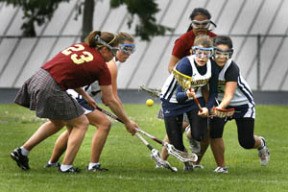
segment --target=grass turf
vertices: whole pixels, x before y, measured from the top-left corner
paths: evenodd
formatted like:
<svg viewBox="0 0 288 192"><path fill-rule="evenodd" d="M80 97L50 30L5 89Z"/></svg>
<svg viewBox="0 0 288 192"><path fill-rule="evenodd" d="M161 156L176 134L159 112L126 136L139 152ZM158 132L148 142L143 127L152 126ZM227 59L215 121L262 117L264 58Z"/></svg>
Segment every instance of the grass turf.
<svg viewBox="0 0 288 192"><path fill-rule="evenodd" d="M126 132L122 124L115 122L112 128L101 158L102 167L110 168L108 172L102 173L89 173L85 169L89 161L91 138L96 128L90 127L75 161L75 166L82 168L82 172L76 175L62 174L53 168L45 169L43 167L49 158L55 141L60 132L50 137L33 149L29 156L31 169L25 172L19 169L9 155L14 148L21 145L41 124L43 120L36 118L33 112L13 104L2 104L0 108L0 188L0 192L13 191L117 191L232 191L288 191L287 160L287 138L288 132L287 128L288 120L287 106L257 106L257 114L255 134L262 135L266 138L271 154L270 164L266 167L260 167L256 150L244 150L238 145L235 121L230 122L225 126L224 139L226 147L226 163L229 168L229 174L217 174L213 173L215 166L214 160L210 148L206 153L201 163L206 167L202 170L196 170L192 172L182 172L183 165L171 156L168 161L179 170L176 174L164 169L155 169L148 150L139 140ZM159 108L157 104L152 107L141 105L125 104L126 112L146 131L160 138L165 135L164 122L155 118ZM146 138L154 147L160 150L162 146Z"/></svg>

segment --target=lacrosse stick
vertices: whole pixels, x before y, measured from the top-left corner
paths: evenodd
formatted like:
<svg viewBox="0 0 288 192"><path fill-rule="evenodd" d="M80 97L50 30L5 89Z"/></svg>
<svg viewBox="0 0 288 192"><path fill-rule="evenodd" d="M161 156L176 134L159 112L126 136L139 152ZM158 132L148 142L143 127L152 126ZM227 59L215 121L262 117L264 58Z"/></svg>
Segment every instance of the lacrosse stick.
<svg viewBox="0 0 288 192"><path fill-rule="evenodd" d="M140 89L147 92L148 94L154 97L160 97L161 91L162 90L149 88L143 85L139 87L141 88Z"/></svg>
<svg viewBox="0 0 288 192"><path fill-rule="evenodd" d="M185 90L191 90L191 85L192 77L186 75L180 72L175 69L174 68L172 72L178 84ZM202 112L202 108L198 99L198 98L195 97L195 95L193 95L193 98L198 107L201 112Z"/></svg>
<svg viewBox="0 0 288 192"><path fill-rule="evenodd" d="M138 133L134 134L144 143L151 152L151 156L154 161L156 162L157 166L162 167L163 167L172 171L172 172L176 172L178 171L176 167L172 167L168 161L163 160L160 156L160 155L159 151L154 148Z"/></svg>
<svg viewBox="0 0 288 192"><path fill-rule="evenodd" d="M169 142L164 142L161 140L150 134L139 128L138 127L138 132L139 132L144 135L150 138L160 144L166 148L169 154L175 157L182 162L196 162L198 160L198 156L194 153L189 154L191 153L181 151L176 149L173 145L168 143Z"/></svg>
<svg viewBox="0 0 288 192"><path fill-rule="evenodd" d="M219 117L220 118L227 118L233 116L235 112L235 109L234 108L222 109L215 107L213 107L212 110L212 115L215 116ZM219 103L217 99L215 97L215 100L218 106L219 106Z"/></svg>
<svg viewBox="0 0 288 192"><path fill-rule="evenodd" d="M172 167L168 161L163 160L160 156L159 151L155 149L149 144L147 140L146 140L138 133L134 134L144 143L151 152L151 156L153 160L154 160L159 167L163 167L172 171L172 172L176 172L178 171L176 167ZM118 121L123 124L124 124L122 120L120 119L115 115L97 106L96 109L107 115L112 118Z"/></svg>
<svg viewBox="0 0 288 192"><path fill-rule="evenodd" d="M183 152L178 150L172 145L159 139L152 135L151 135L148 133L139 128L137 128L137 131L142 134L150 138L156 142L160 144L166 148L169 154L175 157L182 162L195 162L198 160L198 156L196 154L192 153L193 154L188 154L187 152ZM96 109L102 112L112 118L122 123L124 122L115 115L97 106Z"/></svg>

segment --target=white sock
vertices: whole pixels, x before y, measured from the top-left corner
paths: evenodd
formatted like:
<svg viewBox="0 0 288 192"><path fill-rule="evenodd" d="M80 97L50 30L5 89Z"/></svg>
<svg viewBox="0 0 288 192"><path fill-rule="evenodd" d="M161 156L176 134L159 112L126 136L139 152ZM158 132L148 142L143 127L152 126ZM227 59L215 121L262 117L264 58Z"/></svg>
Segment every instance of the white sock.
<svg viewBox="0 0 288 192"><path fill-rule="evenodd" d="M28 156L29 152L29 151L22 146L21 148L20 146L21 152L21 154L25 156Z"/></svg>
<svg viewBox="0 0 288 192"><path fill-rule="evenodd" d="M54 163L49 160L48 163L48 164L53 165L57 163L57 162Z"/></svg>
<svg viewBox="0 0 288 192"><path fill-rule="evenodd" d="M89 170L93 168L94 166L99 165L101 164L99 162L95 163L90 162L88 166L88 168Z"/></svg>
<svg viewBox="0 0 288 192"><path fill-rule="evenodd" d="M262 149L265 145L264 142L260 137L261 143L261 147Z"/></svg>
<svg viewBox="0 0 288 192"><path fill-rule="evenodd" d="M60 168L61 170L62 171L66 171L72 167L74 166L70 165L67 165L61 164Z"/></svg>

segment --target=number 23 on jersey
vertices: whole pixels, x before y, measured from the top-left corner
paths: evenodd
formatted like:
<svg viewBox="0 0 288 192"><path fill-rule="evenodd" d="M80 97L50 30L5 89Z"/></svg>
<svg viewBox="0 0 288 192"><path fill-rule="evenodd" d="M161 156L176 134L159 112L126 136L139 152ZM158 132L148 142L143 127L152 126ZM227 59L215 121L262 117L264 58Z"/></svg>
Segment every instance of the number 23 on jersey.
<svg viewBox="0 0 288 192"><path fill-rule="evenodd" d="M78 64L76 65L82 64L86 62L89 62L93 60L93 56L90 52L86 51L82 51L86 48L82 45L80 44L76 44L70 47L69 47L60 53L62 53L67 56L71 56L70 57L73 62L73 63Z"/></svg>

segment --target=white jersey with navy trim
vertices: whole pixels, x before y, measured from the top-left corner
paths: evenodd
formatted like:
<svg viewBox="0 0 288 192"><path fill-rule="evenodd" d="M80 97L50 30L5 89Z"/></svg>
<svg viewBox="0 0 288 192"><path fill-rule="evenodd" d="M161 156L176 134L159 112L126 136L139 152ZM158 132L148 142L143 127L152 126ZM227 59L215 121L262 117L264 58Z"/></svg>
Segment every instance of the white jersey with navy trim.
<svg viewBox="0 0 288 192"><path fill-rule="evenodd" d="M191 84L192 86L196 91L196 96L197 98L202 97L202 93L200 88L208 84L210 77L211 79L212 73L212 68L210 60L209 59L206 65L207 69L205 74L203 75L200 74L195 64L195 55L190 55L192 56L185 57L189 60L180 60L180 65L191 65L192 70L192 74L188 76L192 76L192 80ZM178 103L176 96L177 87L178 85L176 79L175 79L173 74L170 74L170 75L166 80L161 90L160 98L165 100L171 103ZM191 100L193 99L192 97Z"/></svg>
<svg viewBox="0 0 288 192"><path fill-rule="evenodd" d="M239 72L237 80L237 87L235 91L234 96L231 101L229 105L230 106L238 106L247 104L250 106L255 106L255 104L251 89L246 81L242 76L239 68ZM230 59L229 59L221 71L220 71L218 79L218 97L217 99L221 102L224 96L225 86L226 82L225 75L227 71L227 69L233 65L235 65L238 69L238 66Z"/></svg>

